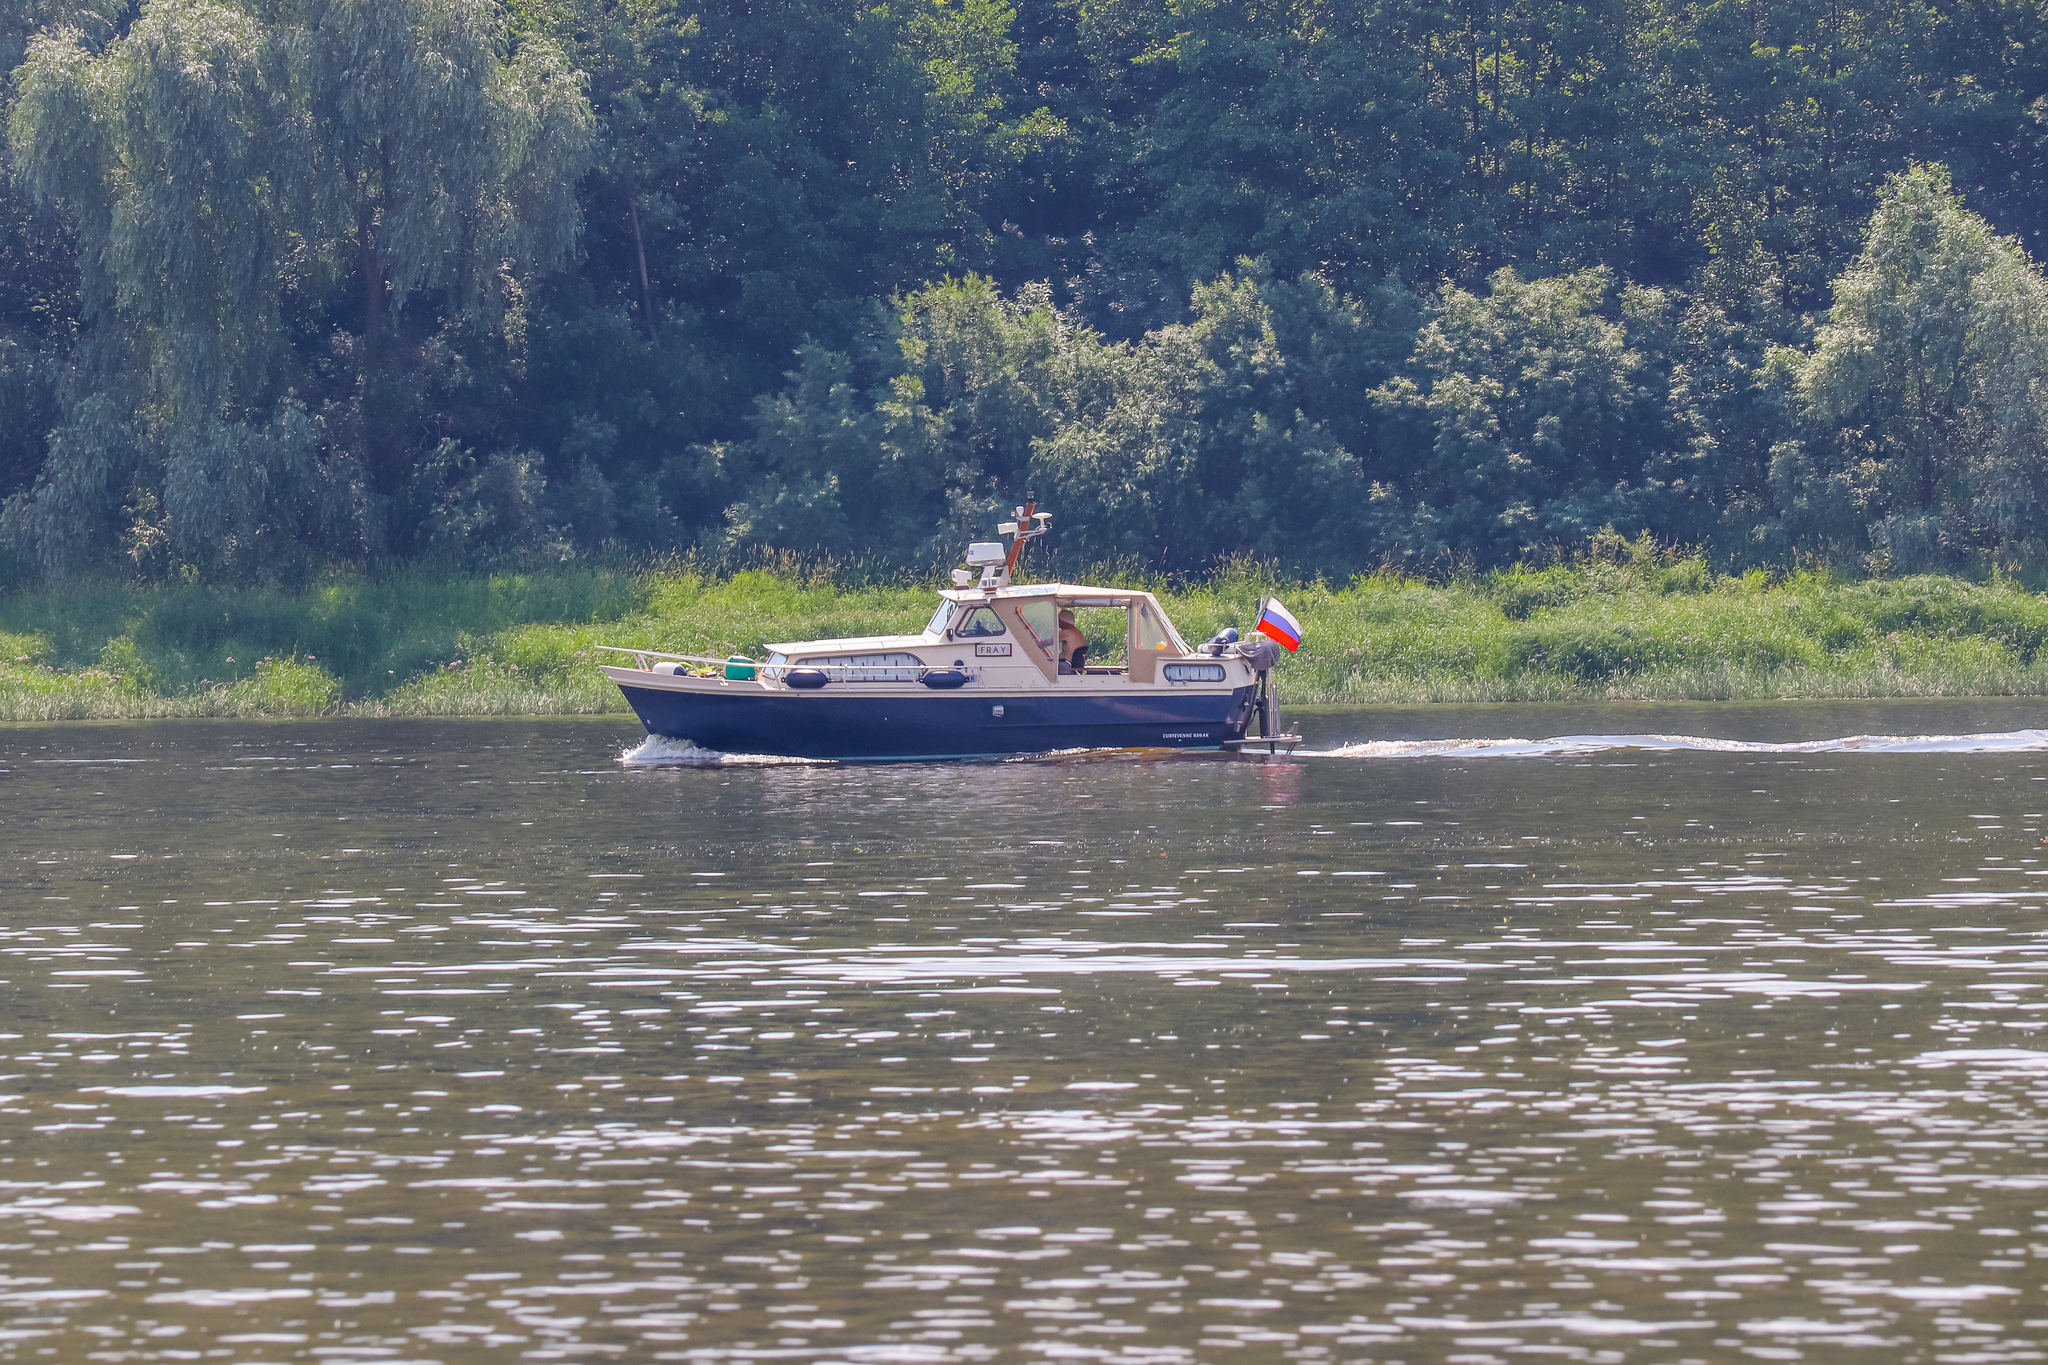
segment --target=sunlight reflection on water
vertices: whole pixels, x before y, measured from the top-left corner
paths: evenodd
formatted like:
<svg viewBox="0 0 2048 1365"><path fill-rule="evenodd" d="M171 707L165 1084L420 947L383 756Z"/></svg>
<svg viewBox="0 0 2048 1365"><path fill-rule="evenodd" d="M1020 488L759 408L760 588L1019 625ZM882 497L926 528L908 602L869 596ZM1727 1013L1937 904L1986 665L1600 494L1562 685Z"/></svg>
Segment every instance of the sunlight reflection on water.
<svg viewBox="0 0 2048 1365"><path fill-rule="evenodd" d="M1280 763L1217 757L953 765L621 768L616 722L20 727L3 734L12 779L0 969L15 1005L0 1041L0 1356L127 1359L498 1361L513 1358L861 1361L1363 1359L1658 1361L1865 1351L1989 1360L2040 1358L2048 1235L2048 1070L2041 733L1904 707L1892 734L1963 736L1949 748L1569 740L1505 765L1483 746Z"/></svg>

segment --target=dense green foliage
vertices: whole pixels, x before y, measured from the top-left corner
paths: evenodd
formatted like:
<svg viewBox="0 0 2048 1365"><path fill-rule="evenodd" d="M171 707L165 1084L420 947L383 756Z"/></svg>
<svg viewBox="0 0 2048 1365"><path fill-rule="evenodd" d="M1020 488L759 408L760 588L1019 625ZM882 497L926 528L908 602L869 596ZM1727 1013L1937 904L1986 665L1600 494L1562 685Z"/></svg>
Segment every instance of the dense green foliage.
<svg viewBox="0 0 2048 1365"><path fill-rule="evenodd" d="M2048 225L2048 16L2020 4L1678 0L1602 5L1005 0L546 0L0 0L0 67L10 71L0 231L0 582L80 575L297 585L331 569L415 562L483 570L680 546L736 562L765 551L936 564L1030 490L1056 511L1063 554L1182 572L1245 555L1301 572L1548 561L1604 528L1711 547L1721 565L1819 563L1892 573L2048 562L2047 285L2025 252Z"/></svg>
<svg viewBox="0 0 2048 1365"><path fill-rule="evenodd" d="M597 669L599 643L760 658L773 642L915 631L930 614L931 588L750 571L723 577L686 562L634 575L561 566L542 573L400 575L297 591L191 583L79 585L14 593L0 607L0 721L172 715L489 715L623 711L622 696ZM1249 624L1260 593L1278 588L1309 629L1304 649L1282 663L1279 686L1290 703L1620 699L2048 695L2048 600L2013 583L1927 575L1845 582L1813 573L1719 575L1705 562L1604 536L1589 558L1534 571L1520 566L1436 583L1379 572L1342 585L1279 583L1242 567L1192 584L1149 581L1186 634ZM1094 639L1091 658L1119 658L1121 638Z"/></svg>

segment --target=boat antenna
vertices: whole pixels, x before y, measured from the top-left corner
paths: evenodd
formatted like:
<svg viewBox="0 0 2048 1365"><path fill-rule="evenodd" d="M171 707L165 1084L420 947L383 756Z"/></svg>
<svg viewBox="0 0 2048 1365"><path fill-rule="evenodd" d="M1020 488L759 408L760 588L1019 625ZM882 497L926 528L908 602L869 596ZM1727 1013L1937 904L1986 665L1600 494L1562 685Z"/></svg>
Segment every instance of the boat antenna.
<svg viewBox="0 0 2048 1365"><path fill-rule="evenodd" d="M999 524L998 533L1013 536L1003 572L1006 580L1013 574L1026 542L1047 533L1052 515L1036 511L1035 496L1027 493L1027 504L1015 508L1016 520Z"/></svg>

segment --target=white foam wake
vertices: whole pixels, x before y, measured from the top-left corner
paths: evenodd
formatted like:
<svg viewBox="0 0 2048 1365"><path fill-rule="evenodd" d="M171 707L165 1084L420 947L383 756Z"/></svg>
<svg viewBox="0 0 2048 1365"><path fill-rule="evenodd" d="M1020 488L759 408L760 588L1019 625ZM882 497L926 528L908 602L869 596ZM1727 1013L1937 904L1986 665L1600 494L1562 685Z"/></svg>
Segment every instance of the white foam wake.
<svg viewBox="0 0 2048 1365"><path fill-rule="evenodd" d="M701 767L809 764L827 761L793 757L735 754L699 747L692 740L650 735L637 746L620 754L620 761L625 765L637 767Z"/></svg>
<svg viewBox="0 0 2048 1365"><path fill-rule="evenodd" d="M1908 753L2011 753L2048 752L2048 728L1960 735L1860 735L1795 742L1764 742L1663 734L1571 735L1539 739L1485 738L1367 741L1329 749L1297 751L1302 758L1383 759L1443 757L1573 757L1618 750L1719 752L1745 754ZM831 762L797 757L729 753L697 746L692 740L650 735L634 748L621 752L620 762L632 767L693 767L799 765ZM1088 756L1093 751L1075 750L1018 756L1019 761Z"/></svg>
<svg viewBox="0 0 2048 1365"><path fill-rule="evenodd" d="M1576 735L1539 739L1493 738L1363 742L1320 751L1301 751L1301 757L1377 759L1423 757L1570 757L1615 750L1692 751L1758 754L1888 753L2020 753L2048 751L2048 728L1962 735L1861 735L1815 740L1778 743L1660 734Z"/></svg>

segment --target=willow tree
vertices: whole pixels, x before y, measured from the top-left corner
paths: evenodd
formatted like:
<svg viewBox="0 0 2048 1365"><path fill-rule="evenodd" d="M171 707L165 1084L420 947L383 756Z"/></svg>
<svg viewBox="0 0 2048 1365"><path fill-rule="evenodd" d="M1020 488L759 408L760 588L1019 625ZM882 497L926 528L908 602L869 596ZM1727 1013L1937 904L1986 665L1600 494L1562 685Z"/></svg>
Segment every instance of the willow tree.
<svg viewBox="0 0 2048 1365"><path fill-rule="evenodd" d="M130 348L145 373L132 376L164 418L213 415L231 403L257 400L277 332L281 268L289 248L278 171L279 141L269 135L275 95L289 82L263 24L249 13L204 1L151 6L124 36L95 54L78 30L66 27L34 40L19 72L9 131L18 175L39 203L55 206L71 218L80 241L82 310L109 364Z"/></svg>
<svg viewBox="0 0 2048 1365"><path fill-rule="evenodd" d="M1856 259L1834 282L1834 304L1798 377L1813 435L1804 450L1786 450L1780 458L1782 493L1843 512L1864 528L1876 566L1909 570L1986 554L2037 561L2048 555L2048 282L2020 246L1964 207L1942 167L1916 166L1886 182Z"/></svg>
<svg viewBox="0 0 2048 1365"><path fill-rule="evenodd" d="M501 272L546 269L559 263L573 243L580 221L573 187L585 164L593 125L580 74L570 71L560 50L537 39L508 43L505 12L486 0L308 0L282 31L301 62L302 101L293 120L300 221L331 267L352 264L364 294L364 334L374 348L389 303L395 308L424 285L452 289L463 307L489 307L500 299Z"/></svg>
<svg viewBox="0 0 2048 1365"><path fill-rule="evenodd" d="M337 500L366 505L359 457L297 400L301 379L286 322L320 314L330 291L355 280L362 293L363 367L373 368L389 314L420 289L437 289L447 312L494 312L522 274L554 266L573 243L579 223L572 188L584 164L592 125L580 78L550 44L513 35L503 9L486 0L152 0L128 32L96 51L71 27L38 36L18 74L9 130L18 175L36 199L69 215L81 242L81 307L92 371L34 489L11 504L6 524L47 567L60 570L110 538L125 500L140 544L165 545L173 558L259 572L268 553L258 547L360 549L367 521L336 515Z"/></svg>

